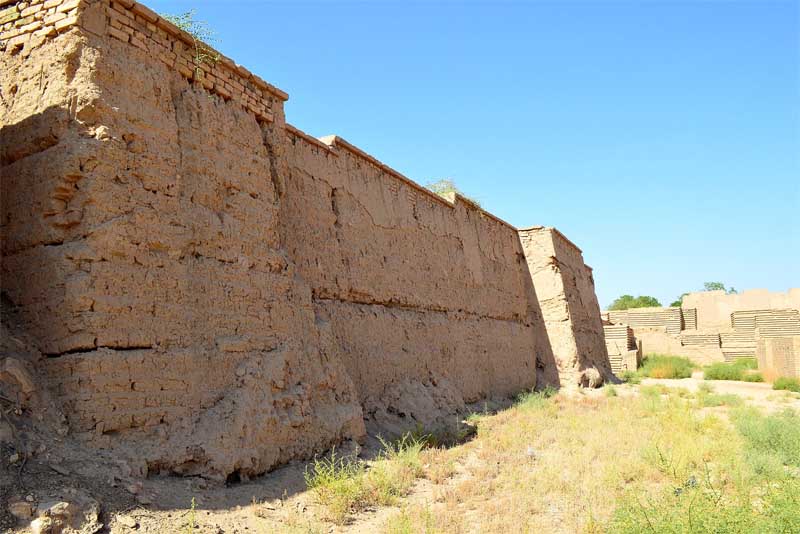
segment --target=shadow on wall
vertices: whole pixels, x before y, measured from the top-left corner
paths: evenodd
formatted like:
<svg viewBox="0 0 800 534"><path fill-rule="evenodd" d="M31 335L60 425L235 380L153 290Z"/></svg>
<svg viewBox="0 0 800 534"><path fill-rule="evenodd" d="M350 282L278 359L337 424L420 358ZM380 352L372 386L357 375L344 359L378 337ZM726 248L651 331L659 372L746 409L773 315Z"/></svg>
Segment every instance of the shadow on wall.
<svg viewBox="0 0 800 534"><path fill-rule="evenodd" d="M536 384L536 390L540 391L546 388L552 388L559 389L562 385L560 379L558 367L550 338L546 328L544 318L539 300L537 296L529 266L524 254L520 251L519 258L519 263L525 275L524 280L528 304L528 319L532 325L536 342L535 366L537 375Z"/></svg>
<svg viewBox="0 0 800 534"><path fill-rule="evenodd" d="M69 110L54 105L15 124L4 125L0 130L0 251L2 258L0 291L6 300L20 308L26 323L34 325L36 347L43 352L58 352L56 340L68 337L71 333L63 326L68 322L54 318L71 313L65 307L66 277L77 269L62 248L75 236L82 214L80 183L82 161L60 142L69 132Z"/></svg>

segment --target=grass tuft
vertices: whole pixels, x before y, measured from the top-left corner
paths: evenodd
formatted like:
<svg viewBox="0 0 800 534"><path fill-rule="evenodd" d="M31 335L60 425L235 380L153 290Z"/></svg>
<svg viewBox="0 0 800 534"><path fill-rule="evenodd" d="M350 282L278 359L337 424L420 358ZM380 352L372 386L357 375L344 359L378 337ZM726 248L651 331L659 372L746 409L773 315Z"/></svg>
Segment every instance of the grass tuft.
<svg viewBox="0 0 800 534"><path fill-rule="evenodd" d="M689 359L683 357L657 354L652 354L645 356L639 375L646 377L655 378L677 379L690 377L695 366Z"/></svg>
<svg viewBox="0 0 800 534"><path fill-rule="evenodd" d="M381 440L383 450L374 461L368 464L358 459L337 456L334 449L327 458L315 459L305 472L305 481L308 488L313 491L318 502L325 507L328 513L327 519L337 524L345 524L351 513L356 513L369 506L378 505L386 506L395 504L398 498L406 495L416 480L424 475L421 453L427 445L426 439L407 434L397 441L391 442Z"/></svg>
<svg viewBox="0 0 800 534"><path fill-rule="evenodd" d="M773 390L785 390L797 393L800 393L800 379L787 377L779 377L774 381L773 386Z"/></svg>
<svg viewBox="0 0 800 534"><path fill-rule="evenodd" d="M642 376L638 372L630 370L623 371L622 377L620 377L623 382L630 384L638 384L642 381Z"/></svg>
<svg viewBox="0 0 800 534"><path fill-rule="evenodd" d="M742 358L729 363L723 362L714 363L705 368L704 375L705 380L726 380L756 382L763 382L763 376L759 373L748 372L757 368L756 359Z"/></svg>
<svg viewBox="0 0 800 534"><path fill-rule="evenodd" d="M338 524L342 524L350 513L356 511L362 507L365 495L364 480L365 466L362 461L355 459L338 456L334 448L329 457L314 460L310 467L306 469L304 476L307 487L313 491L319 503L323 505L328 511L330 520Z"/></svg>

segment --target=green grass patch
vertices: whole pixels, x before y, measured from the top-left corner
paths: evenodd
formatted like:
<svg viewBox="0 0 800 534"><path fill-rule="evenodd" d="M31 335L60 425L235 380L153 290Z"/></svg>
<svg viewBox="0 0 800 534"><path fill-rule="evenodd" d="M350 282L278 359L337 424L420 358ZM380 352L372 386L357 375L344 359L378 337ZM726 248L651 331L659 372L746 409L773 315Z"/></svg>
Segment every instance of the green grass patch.
<svg viewBox="0 0 800 534"><path fill-rule="evenodd" d="M556 394L558 391L550 386L546 386L543 390L523 393L517 396L515 404L515 407L525 410L526 409L539 409L544 407L548 404L548 400Z"/></svg>
<svg viewBox="0 0 800 534"><path fill-rule="evenodd" d="M800 379L787 377L778 377L773 384L773 390L785 390L797 393L800 393Z"/></svg>
<svg viewBox="0 0 800 534"><path fill-rule="evenodd" d="M763 376L759 373L749 372L757 368L757 363L755 359L745 358L729 362L720 362L714 363L705 368L703 377L707 380L726 380L756 382L763 382Z"/></svg>
<svg viewBox="0 0 800 534"><path fill-rule="evenodd" d="M638 373L642 376L656 378L678 379L691 377L692 372L695 367L693 363L687 358L676 356L656 354L651 354L644 357L642 367Z"/></svg>
<svg viewBox="0 0 800 534"><path fill-rule="evenodd" d="M381 441L384 449L373 462L368 463L356 458L337 456L334 449L328 457L317 459L307 468L304 475L307 487L313 491L318 502L324 506L327 511L327 519L337 524L344 524L352 513L356 513L371 505L394 505L397 499L407 494L416 479L423 477L423 467L420 455L426 444L425 440L407 434L395 442Z"/></svg>
<svg viewBox="0 0 800 534"><path fill-rule="evenodd" d="M746 382L764 382L763 374L755 372L750 372L752 373L747 373L743 375L742 379Z"/></svg>
<svg viewBox="0 0 800 534"><path fill-rule="evenodd" d="M791 410L772 415L763 415L753 408L745 408L733 412L731 418L740 434L744 437L750 450L754 452L773 456L786 466L800 467L800 415Z"/></svg>
<svg viewBox="0 0 800 534"><path fill-rule="evenodd" d="M630 488L612 516L607 532L628 534L644 532L659 533L705 532L736 533L772 533L795 532L800 524L800 480L797 469L800 464L800 416L790 411L774 415L764 415L752 408L741 407L730 413L734 428L710 424L706 427L703 420L696 420L687 428L685 437L676 435L672 438L689 440L682 448L665 438L666 443L647 449L646 456L670 481L669 485L656 492L645 491L640 487ZM707 385L698 394L712 400L716 397Z"/></svg>
<svg viewBox="0 0 800 534"><path fill-rule="evenodd" d="M642 381L642 376L638 372L630 370L626 370L620 377L623 382L630 384L638 384Z"/></svg>

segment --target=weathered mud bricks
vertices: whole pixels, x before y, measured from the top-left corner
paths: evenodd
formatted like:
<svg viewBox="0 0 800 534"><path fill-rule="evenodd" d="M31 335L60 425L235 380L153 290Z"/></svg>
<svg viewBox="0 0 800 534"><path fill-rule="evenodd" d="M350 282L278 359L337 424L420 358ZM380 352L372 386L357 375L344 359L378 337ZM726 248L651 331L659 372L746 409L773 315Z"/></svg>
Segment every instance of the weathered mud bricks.
<svg viewBox="0 0 800 534"><path fill-rule="evenodd" d="M741 312L753 310L772 310L789 309L800 310L800 288L791 288L784 292L772 292L765 289L754 289L742 291L738 293L728 294L724 291L704 291L690 293L683 298L683 307L697 308L697 327L702 328L710 328L723 329L731 326L731 314L735 312Z"/></svg>
<svg viewBox="0 0 800 534"><path fill-rule="evenodd" d="M581 250L555 228L534 227L520 230L519 235L544 319L555 359L555 366L545 370L543 380L564 385L577 384L586 379L588 369L596 369L603 380L610 380L613 376L609 362L591 268L584 264Z"/></svg>
<svg viewBox="0 0 800 534"><path fill-rule="evenodd" d="M468 402L536 387L537 374L556 376L552 346L572 344L579 364L603 367L602 354L591 347L587 308L597 307L589 269L569 251L569 281L563 284L575 326L547 333L533 279L516 229L458 196L448 203L338 137L315 139L284 122L285 94L225 57L211 63L197 59L193 39L142 5L128 0L0 2L2 158L2 291L17 307L46 360L49 384L63 404L73 430L93 445L111 448L146 471L162 470L221 477L237 472L243 476L262 472L293 458L310 456L344 439L361 439L368 424L393 429L432 425ZM604 347L596 309L600 347Z"/></svg>
<svg viewBox="0 0 800 534"><path fill-rule="evenodd" d="M795 336L773 337L758 338L757 347L756 353L758 364L758 368L773 377L787 377L800 378L800 335Z"/></svg>

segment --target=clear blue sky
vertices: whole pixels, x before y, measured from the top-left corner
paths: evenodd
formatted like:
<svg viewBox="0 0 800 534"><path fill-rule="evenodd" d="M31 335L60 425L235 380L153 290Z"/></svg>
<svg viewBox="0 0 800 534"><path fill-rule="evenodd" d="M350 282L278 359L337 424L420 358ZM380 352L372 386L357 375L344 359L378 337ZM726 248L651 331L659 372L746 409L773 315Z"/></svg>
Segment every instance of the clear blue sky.
<svg viewBox="0 0 800 534"><path fill-rule="evenodd" d="M593 266L601 307L622 293L654 295L666 305L683 291L699 289L705 281L720 281L740 289L763 287L781 291L800 286L800 1L680 2L272 2L146 0L158 12L177 13L196 7L197 18L208 22L218 33L217 49L290 94L286 120L315 136L338 134L420 183L448 176L490 211L519 227L539 224L557 226L583 249L587 263Z"/></svg>

